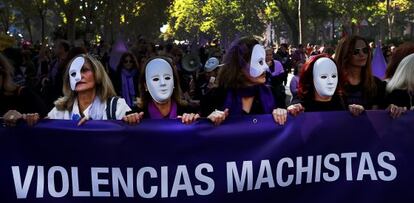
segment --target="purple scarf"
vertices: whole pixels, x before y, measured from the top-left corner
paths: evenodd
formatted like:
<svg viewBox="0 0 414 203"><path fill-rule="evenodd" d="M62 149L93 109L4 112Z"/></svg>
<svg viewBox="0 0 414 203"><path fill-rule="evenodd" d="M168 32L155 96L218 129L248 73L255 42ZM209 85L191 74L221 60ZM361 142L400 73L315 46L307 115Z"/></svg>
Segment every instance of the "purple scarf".
<svg viewBox="0 0 414 203"><path fill-rule="evenodd" d="M230 111L232 115L243 115L242 101L242 97L248 97L255 96L259 98L260 100L261 105L265 114L270 113L272 112L275 107L275 103L271 90L265 85L257 85L249 87L243 88L242 88L235 90L229 90L227 93L226 99L224 104L224 108L229 108Z"/></svg>
<svg viewBox="0 0 414 203"><path fill-rule="evenodd" d="M122 69L121 75L122 81L122 96L126 101L126 102L131 108L133 105L133 101L135 97L135 90L133 78L137 74L137 70L135 69L129 71L125 69Z"/></svg>
<svg viewBox="0 0 414 203"><path fill-rule="evenodd" d="M149 117L152 119L162 119L166 117L163 117L161 113L156 106L152 100L148 105L148 109ZM177 106L175 102L173 101L171 101L171 107L170 112L168 116L169 119L175 119L177 116Z"/></svg>

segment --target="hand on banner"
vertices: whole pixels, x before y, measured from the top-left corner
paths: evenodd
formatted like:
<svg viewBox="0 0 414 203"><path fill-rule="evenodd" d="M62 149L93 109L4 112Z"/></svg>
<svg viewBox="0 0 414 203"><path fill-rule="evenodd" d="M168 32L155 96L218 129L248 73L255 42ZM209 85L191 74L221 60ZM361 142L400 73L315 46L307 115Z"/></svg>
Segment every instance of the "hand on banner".
<svg viewBox="0 0 414 203"><path fill-rule="evenodd" d="M124 122L130 125L139 124L142 119L143 119L144 113L145 112L141 112L139 113L134 113L124 116L122 119Z"/></svg>
<svg viewBox="0 0 414 203"><path fill-rule="evenodd" d="M25 121L26 121L29 126L33 126L38 122L40 118L38 113L31 113L27 114L23 114L22 116Z"/></svg>
<svg viewBox="0 0 414 203"><path fill-rule="evenodd" d="M280 125L284 125L287 119L287 111L286 109L278 108L276 109L274 109L272 113L274 120L274 121Z"/></svg>
<svg viewBox="0 0 414 203"><path fill-rule="evenodd" d="M185 113L181 116L177 116L177 118L181 119L182 123L186 124L190 124L197 120L197 119L201 117L200 116L199 114L189 113Z"/></svg>
<svg viewBox="0 0 414 203"><path fill-rule="evenodd" d="M390 116L394 119L399 117L407 111L407 108L405 107L400 107L393 104L390 104L386 110L390 112Z"/></svg>
<svg viewBox="0 0 414 203"><path fill-rule="evenodd" d="M350 104L352 105L348 105L349 110L353 116L358 116L364 111L364 107L362 105L354 104Z"/></svg>
<svg viewBox="0 0 414 203"><path fill-rule="evenodd" d="M6 126L14 127L19 119L22 119L26 121L29 126L33 126L37 123L40 118L38 113L22 114L19 112L15 110L9 110L9 111L5 113L3 117L5 122Z"/></svg>
<svg viewBox="0 0 414 203"><path fill-rule="evenodd" d="M221 124L227 117L229 114L229 110L227 107L224 111L220 111L216 109L216 110L211 113L207 118L213 122L216 126Z"/></svg>
<svg viewBox="0 0 414 203"><path fill-rule="evenodd" d="M77 126L81 126L82 125L88 120L89 120L89 117L86 116L84 117L78 122Z"/></svg>
<svg viewBox="0 0 414 203"><path fill-rule="evenodd" d="M23 117L22 114L15 110L10 110L6 112L3 116L4 121L6 125L7 126L12 127L16 126L17 121Z"/></svg>
<svg viewBox="0 0 414 203"><path fill-rule="evenodd" d="M304 107L299 103L296 104L290 105L287 109L287 110L291 115L296 116L305 111Z"/></svg>

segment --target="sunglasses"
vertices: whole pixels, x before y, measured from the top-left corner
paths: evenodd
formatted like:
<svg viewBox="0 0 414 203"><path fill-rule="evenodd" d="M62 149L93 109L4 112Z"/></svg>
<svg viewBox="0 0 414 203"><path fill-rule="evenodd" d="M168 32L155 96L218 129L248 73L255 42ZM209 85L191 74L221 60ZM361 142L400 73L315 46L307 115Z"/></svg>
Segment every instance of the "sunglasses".
<svg viewBox="0 0 414 203"><path fill-rule="evenodd" d="M358 55L361 51L361 49L364 54L368 54L369 52L369 48L367 47L363 47L365 48L355 48L353 52L353 55Z"/></svg>
<svg viewBox="0 0 414 203"><path fill-rule="evenodd" d="M124 60L124 63L132 63L132 60Z"/></svg>

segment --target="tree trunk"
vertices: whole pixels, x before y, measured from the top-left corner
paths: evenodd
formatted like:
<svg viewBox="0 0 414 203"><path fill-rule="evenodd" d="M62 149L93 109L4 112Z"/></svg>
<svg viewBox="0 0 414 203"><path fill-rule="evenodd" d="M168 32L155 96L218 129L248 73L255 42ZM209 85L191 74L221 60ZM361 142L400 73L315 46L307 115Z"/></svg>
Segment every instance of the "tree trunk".
<svg viewBox="0 0 414 203"><path fill-rule="evenodd" d="M298 20L299 36L299 44L302 44L303 42L302 24L302 18L301 14L302 8L302 0L298 0Z"/></svg>
<svg viewBox="0 0 414 203"><path fill-rule="evenodd" d="M388 33L388 39L391 39L392 37L392 23L391 10L390 12L391 8L390 3L391 0L387 0L386 8L387 12Z"/></svg>
<svg viewBox="0 0 414 203"><path fill-rule="evenodd" d="M335 38L335 18L333 15L332 20L332 38L330 39L334 40Z"/></svg>
<svg viewBox="0 0 414 203"><path fill-rule="evenodd" d="M75 42L76 33L75 18L73 13L72 12L68 12L66 16L67 16L67 36L69 41L73 44L74 40Z"/></svg>
<svg viewBox="0 0 414 203"><path fill-rule="evenodd" d="M4 13L1 14L2 22L2 26L4 29L4 33L7 33L8 29L9 31L10 24L9 20L8 17L9 19L8 12L6 11L4 11L8 13Z"/></svg>
<svg viewBox="0 0 414 203"><path fill-rule="evenodd" d="M24 21L24 23L29 34L30 41L33 42L33 39L31 25L30 20L29 18L25 18Z"/></svg>
<svg viewBox="0 0 414 203"><path fill-rule="evenodd" d="M41 20L41 40L43 44L45 41L45 16L42 15L40 16Z"/></svg>
<svg viewBox="0 0 414 203"><path fill-rule="evenodd" d="M277 0L276 4L279 8L281 12L282 15L286 21L286 22L289 27L291 31L292 39L294 45L298 45L299 39L299 37L298 24L296 20L292 18L292 17L289 13L288 8L284 7L281 2L278 2Z"/></svg>

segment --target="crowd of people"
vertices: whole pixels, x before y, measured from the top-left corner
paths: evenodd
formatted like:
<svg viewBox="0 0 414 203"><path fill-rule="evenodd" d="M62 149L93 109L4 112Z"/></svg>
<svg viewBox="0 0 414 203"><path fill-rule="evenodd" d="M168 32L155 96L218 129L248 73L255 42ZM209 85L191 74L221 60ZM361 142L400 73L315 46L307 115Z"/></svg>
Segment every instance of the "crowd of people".
<svg viewBox="0 0 414 203"><path fill-rule="evenodd" d="M156 44L140 39L119 57L119 61L113 68L109 63L113 59L110 50L103 45L92 48L81 46L74 46L64 40L57 40L52 50L46 46L36 47L6 48L0 55L0 115L7 126L14 126L19 122L25 122L32 127L41 119L54 119L77 120L79 126L89 120L122 120L131 125L140 123L141 119L179 119L185 124L190 124L202 117L209 119L214 125L219 125L229 117L259 114L272 114L275 122L281 125L286 123L289 114L295 116L303 112L320 111L349 111L352 115L357 116L368 110L382 109L388 111L391 117L396 118L413 109L414 81L414 43L407 42L388 50L383 50L388 64L385 79L374 77L372 70L373 47L362 36L346 36L340 40L335 48L314 45L290 47L286 44L281 44L277 47L264 47L260 41L251 37L242 37L233 41L225 51L217 44L199 47L176 45L172 43Z"/></svg>

